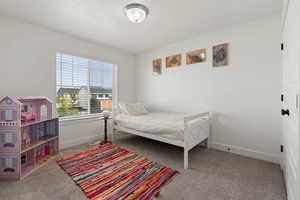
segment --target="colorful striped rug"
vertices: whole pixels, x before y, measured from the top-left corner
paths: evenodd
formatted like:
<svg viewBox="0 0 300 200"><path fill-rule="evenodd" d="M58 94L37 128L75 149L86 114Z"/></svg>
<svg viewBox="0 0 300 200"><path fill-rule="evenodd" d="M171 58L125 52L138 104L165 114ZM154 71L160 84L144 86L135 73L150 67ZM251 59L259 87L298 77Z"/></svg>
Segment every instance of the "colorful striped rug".
<svg viewBox="0 0 300 200"><path fill-rule="evenodd" d="M61 158L57 161L58 165L65 171L82 190L89 199L96 200L104 199L107 200L132 200L136 199L143 200L148 200L152 199L159 194L161 187L172 180L179 172L163 166L144 157L137 154L115 146L111 144L105 144L94 149L81 153Z"/></svg>

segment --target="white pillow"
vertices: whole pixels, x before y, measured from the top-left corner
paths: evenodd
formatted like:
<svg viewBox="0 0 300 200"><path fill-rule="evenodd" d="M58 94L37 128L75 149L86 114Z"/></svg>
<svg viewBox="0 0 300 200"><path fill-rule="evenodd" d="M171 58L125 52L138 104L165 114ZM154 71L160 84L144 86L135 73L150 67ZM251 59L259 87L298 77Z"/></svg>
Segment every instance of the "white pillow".
<svg viewBox="0 0 300 200"><path fill-rule="evenodd" d="M125 104L120 104L120 108L124 114L130 115L134 116L147 114L149 113L148 111L143 104L139 103L129 103Z"/></svg>
<svg viewBox="0 0 300 200"><path fill-rule="evenodd" d="M127 112L130 115L142 115L150 113L146 110L146 109L143 104L137 103L132 103L130 104L126 104Z"/></svg>
<svg viewBox="0 0 300 200"><path fill-rule="evenodd" d="M128 114L127 110L126 105L125 103L119 103L119 108L122 114Z"/></svg>

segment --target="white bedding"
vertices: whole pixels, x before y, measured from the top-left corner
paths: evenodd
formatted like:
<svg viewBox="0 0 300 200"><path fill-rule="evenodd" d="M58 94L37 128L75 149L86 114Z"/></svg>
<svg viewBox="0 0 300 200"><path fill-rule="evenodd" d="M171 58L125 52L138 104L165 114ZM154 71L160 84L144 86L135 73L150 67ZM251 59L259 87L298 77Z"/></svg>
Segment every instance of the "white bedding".
<svg viewBox="0 0 300 200"><path fill-rule="evenodd" d="M159 112L154 112L146 114L137 116L132 116L124 114L118 114L115 118L115 122L120 126L138 131L146 132L152 134L158 134L162 137L175 139L182 140L184 139L184 117L189 116L186 114L171 113Z"/></svg>

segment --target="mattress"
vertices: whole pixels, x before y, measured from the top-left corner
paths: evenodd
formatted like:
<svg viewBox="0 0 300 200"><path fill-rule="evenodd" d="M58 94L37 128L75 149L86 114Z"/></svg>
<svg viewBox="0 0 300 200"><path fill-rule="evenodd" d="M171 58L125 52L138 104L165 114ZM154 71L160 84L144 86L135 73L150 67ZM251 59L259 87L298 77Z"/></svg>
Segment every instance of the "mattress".
<svg viewBox="0 0 300 200"><path fill-rule="evenodd" d="M152 112L154 113L143 114L145 115L132 116L124 114L119 114L115 117L115 121L117 124L119 126L130 129L156 135L161 137L179 140L184 140L184 117L189 116L186 114L171 113L161 112Z"/></svg>

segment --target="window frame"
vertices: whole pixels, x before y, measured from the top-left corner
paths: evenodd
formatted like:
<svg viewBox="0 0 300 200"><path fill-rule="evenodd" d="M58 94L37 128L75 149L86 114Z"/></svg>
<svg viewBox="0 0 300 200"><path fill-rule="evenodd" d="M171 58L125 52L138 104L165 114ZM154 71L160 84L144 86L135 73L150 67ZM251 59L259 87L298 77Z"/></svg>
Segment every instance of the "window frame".
<svg viewBox="0 0 300 200"><path fill-rule="evenodd" d="M88 92L88 112L87 114L77 115L73 115L61 117L58 117L60 122L63 124L67 122L70 122L78 120L85 120L102 118L103 116L103 112L99 113L90 113L90 100L92 95L90 92L90 75L91 77L90 70L91 62L100 62L110 64L112 65L112 90L111 94L112 98L112 104L113 106L115 101L114 97L114 93L117 93L114 90L116 84L115 81L117 81L116 74L116 69L117 65L113 63L87 58L89 57L84 57L71 54L67 53L57 52L56 53L55 55L60 54L64 55L68 55L77 57L85 59L89 60L88 61L88 69L87 73L88 73L87 79L88 85L87 84ZM57 101L57 92L55 92L55 112L57 117L57 107L56 109ZM55 89L57 86L57 73L55 73ZM55 65L55 69L56 71L56 67Z"/></svg>

